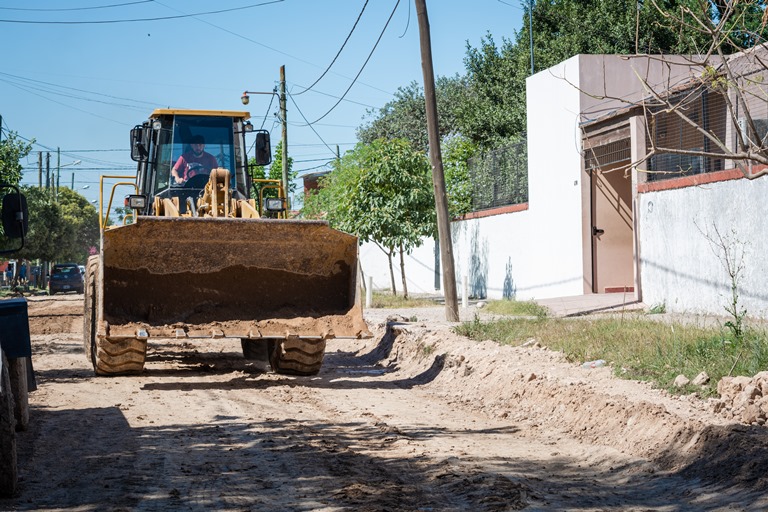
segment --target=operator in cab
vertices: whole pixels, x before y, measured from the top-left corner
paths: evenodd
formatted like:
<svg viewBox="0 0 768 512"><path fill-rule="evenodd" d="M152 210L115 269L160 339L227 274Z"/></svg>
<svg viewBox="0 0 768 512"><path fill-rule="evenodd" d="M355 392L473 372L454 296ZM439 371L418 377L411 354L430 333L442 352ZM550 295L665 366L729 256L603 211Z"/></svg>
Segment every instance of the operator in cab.
<svg viewBox="0 0 768 512"><path fill-rule="evenodd" d="M189 150L181 155L173 167L171 173L174 180L177 185L181 185L191 178L197 175L206 175L210 174L211 170L218 167L218 163L216 158L205 150L205 141L203 135L194 135L190 141Z"/></svg>

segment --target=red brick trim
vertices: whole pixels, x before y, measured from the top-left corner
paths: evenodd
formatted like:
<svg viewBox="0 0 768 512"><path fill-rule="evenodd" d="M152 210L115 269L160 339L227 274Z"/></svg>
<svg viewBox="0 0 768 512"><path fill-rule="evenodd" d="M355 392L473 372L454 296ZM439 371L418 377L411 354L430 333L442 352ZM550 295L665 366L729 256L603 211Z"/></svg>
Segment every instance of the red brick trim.
<svg viewBox="0 0 768 512"><path fill-rule="evenodd" d="M518 204L499 207L468 213L453 219L454 221L463 220L468 220L516 212L523 211L528 209L528 202Z"/></svg>
<svg viewBox="0 0 768 512"><path fill-rule="evenodd" d="M604 289L604 293L613 293L630 292L634 292L634 286L615 286L611 287L605 287Z"/></svg>
<svg viewBox="0 0 768 512"><path fill-rule="evenodd" d="M740 169L729 169L715 172L686 176L659 181L643 183L638 184L638 192L641 193L682 188L729 180L740 179L745 176ZM755 166L753 166L753 172L760 170ZM759 166L762 168L766 166Z"/></svg>

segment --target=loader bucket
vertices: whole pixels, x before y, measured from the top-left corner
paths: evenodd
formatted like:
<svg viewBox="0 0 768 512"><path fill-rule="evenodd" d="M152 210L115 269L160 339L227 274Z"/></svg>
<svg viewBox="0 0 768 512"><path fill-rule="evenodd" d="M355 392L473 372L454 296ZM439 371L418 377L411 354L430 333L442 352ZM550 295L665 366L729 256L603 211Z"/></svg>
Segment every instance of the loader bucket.
<svg viewBox="0 0 768 512"><path fill-rule="evenodd" d="M357 238L332 229L325 222L297 220L173 217L140 217L136 223L106 230L103 236L103 270L102 287L103 315L109 335L127 335L139 332L143 335L170 337L221 336L247 338L261 338L295 336L366 337L370 335L362 317L357 276Z"/></svg>

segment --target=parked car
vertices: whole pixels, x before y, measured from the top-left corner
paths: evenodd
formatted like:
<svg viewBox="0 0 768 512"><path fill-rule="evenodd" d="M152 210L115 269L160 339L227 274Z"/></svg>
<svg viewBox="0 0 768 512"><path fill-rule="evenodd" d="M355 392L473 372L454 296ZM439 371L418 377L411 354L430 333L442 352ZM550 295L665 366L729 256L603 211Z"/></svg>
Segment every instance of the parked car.
<svg viewBox="0 0 768 512"><path fill-rule="evenodd" d="M78 265L73 263L66 263L64 264L55 264L52 270L49 283L49 294L53 295L58 292L62 292L73 291L82 294L84 290L84 281L83 276Z"/></svg>

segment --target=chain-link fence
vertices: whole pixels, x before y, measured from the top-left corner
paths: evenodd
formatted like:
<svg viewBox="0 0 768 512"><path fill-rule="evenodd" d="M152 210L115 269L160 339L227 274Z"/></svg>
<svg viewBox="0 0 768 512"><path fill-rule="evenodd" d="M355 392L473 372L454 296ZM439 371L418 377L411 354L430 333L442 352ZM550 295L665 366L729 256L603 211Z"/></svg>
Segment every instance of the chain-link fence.
<svg viewBox="0 0 768 512"><path fill-rule="evenodd" d="M528 177L527 154L527 144L525 140L508 146L484 153L468 160L468 169L472 190L472 210L477 211L502 206L524 203L528 201Z"/></svg>

